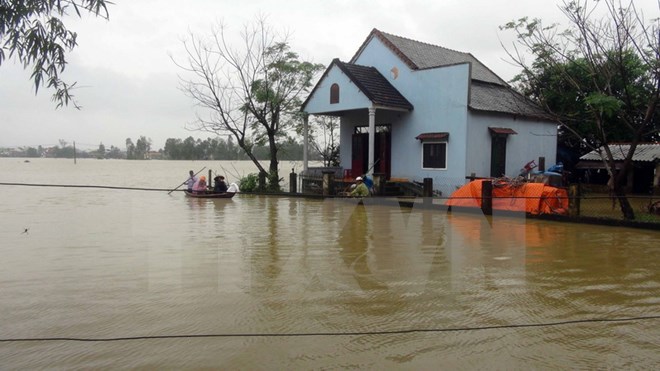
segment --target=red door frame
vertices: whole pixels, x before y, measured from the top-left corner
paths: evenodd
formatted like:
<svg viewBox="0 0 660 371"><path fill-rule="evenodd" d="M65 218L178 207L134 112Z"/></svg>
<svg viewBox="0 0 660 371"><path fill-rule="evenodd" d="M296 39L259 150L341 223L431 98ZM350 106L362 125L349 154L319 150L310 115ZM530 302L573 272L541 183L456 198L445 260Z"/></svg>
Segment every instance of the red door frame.
<svg viewBox="0 0 660 371"><path fill-rule="evenodd" d="M386 179L389 179L391 175L391 134L388 130L384 132L379 132L375 134L374 152L376 164L372 172L377 173L385 174ZM368 169L368 133L354 133L352 136L352 142L351 177L356 177L365 174Z"/></svg>

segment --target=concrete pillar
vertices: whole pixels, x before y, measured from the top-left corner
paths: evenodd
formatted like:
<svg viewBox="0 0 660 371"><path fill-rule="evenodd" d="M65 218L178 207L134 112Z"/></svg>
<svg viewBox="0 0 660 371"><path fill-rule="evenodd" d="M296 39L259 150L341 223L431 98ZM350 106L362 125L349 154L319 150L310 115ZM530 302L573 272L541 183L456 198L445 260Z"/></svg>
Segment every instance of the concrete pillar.
<svg viewBox="0 0 660 371"><path fill-rule="evenodd" d="M322 172L323 176L323 182L322 191L324 196L327 196L334 195L334 171L324 171Z"/></svg>
<svg viewBox="0 0 660 371"><path fill-rule="evenodd" d="M373 173L374 161L375 155L374 157L375 145L375 113L376 109L372 106L369 110L369 121L368 140L369 144L368 145L368 169L367 175L372 177Z"/></svg>
<svg viewBox="0 0 660 371"><path fill-rule="evenodd" d="M308 138L309 134L308 130L309 122L308 124L309 118L308 114L304 116L303 125L303 171L306 173L308 169L308 154L309 140Z"/></svg>

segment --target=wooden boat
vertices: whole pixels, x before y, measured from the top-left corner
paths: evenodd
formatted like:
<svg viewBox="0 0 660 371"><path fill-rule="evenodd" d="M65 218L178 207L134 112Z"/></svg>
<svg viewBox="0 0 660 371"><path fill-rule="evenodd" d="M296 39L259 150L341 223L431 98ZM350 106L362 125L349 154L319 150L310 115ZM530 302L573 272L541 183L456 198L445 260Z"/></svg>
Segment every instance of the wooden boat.
<svg viewBox="0 0 660 371"><path fill-rule="evenodd" d="M221 193L208 192L204 193L195 193L185 190L184 193L185 193L187 197L196 198L201 198L222 199L231 199L236 193L233 192Z"/></svg>

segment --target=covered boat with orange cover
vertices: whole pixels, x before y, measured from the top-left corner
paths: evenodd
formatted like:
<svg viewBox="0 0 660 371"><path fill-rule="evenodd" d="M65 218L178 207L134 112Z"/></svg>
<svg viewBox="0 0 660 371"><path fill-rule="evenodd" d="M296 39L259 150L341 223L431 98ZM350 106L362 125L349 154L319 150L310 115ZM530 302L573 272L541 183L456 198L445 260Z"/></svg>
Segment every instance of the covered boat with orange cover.
<svg viewBox="0 0 660 371"><path fill-rule="evenodd" d="M493 179L492 196L492 210L500 210L524 212L532 214L566 214L568 209L568 196L566 190L541 183L521 182L510 182L497 179ZM448 206L481 208L482 202L482 185L486 178L472 181L455 191L447 202Z"/></svg>

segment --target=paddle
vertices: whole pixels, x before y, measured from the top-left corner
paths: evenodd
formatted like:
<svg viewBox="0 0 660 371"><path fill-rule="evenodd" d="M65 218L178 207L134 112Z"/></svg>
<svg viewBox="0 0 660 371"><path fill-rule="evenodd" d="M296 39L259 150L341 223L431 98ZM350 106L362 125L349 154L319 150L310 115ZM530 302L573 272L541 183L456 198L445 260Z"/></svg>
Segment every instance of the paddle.
<svg viewBox="0 0 660 371"><path fill-rule="evenodd" d="M183 185L187 183L188 179L187 180L183 182L175 188L168 192L168 195L172 193L172 192L176 190ZM205 169L205 167L204 167L201 169L196 173L192 176L195 176Z"/></svg>

